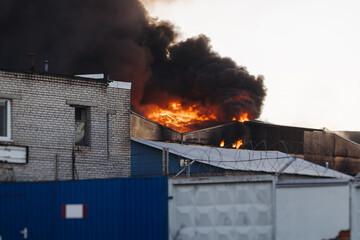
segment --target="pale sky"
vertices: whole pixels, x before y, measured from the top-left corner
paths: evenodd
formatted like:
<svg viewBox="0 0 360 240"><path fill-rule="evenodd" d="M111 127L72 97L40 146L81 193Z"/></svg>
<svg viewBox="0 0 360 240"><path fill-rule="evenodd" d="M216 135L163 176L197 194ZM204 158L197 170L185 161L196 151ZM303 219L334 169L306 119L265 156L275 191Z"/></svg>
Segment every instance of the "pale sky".
<svg viewBox="0 0 360 240"><path fill-rule="evenodd" d="M360 0L292 0L180 0L164 1L158 0L146 5L151 16L171 21L182 34L181 39L204 34L210 37L213 50L217 52L222 56L232 58L238 65L246 66L251 75L264 75L267 89L267 95L260 120L266 121L276 124L317 128L325 127L331 130L343 130L360 131Z"/></svg>

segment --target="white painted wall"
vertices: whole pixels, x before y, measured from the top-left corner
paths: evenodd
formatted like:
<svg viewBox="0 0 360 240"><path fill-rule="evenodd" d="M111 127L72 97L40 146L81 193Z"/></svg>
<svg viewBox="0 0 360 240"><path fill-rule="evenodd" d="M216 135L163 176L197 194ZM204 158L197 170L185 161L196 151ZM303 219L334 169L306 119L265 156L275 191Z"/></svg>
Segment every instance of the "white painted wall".
<svg viewBox="0 0 360 240"><path fill-rule="evenodd" d="M236 240L241 239L256 240L260 239L269 240L275 240L275 234L274 227L275 219L274 212L275 204L275 187L273 178L251 177L253 178L235 178L188 179L169 179L169 196L174 197L169 202L169 239L215 240L220 239Z"/></svg>
<svg viewBox="0 0 360 240"><path fill-rule="evenodd" d="M354 240L360 240L360 183L358 182L354 182L351 187L352 196L351 197L351 239Z"/></svg>
<svg viewBox="0 0 360 240"><path fill-rule="evenodd" d="M277 187L276 192L276 240L319 240L335 238L341 230L348 230L350 227L350 197L349 199L350 189L349 185L312 186L294 187Z"/></svg>

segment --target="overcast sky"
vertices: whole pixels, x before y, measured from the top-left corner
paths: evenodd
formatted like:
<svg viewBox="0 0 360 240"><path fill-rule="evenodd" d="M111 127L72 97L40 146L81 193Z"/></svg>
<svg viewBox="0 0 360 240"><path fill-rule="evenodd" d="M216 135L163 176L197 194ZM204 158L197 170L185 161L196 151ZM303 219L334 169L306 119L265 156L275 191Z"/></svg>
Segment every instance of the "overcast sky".
<svg viewBox="0 0 360 240"><path fill-rule="evenodd" d="M210 37L213 49L222 56L231 57L239 65L246 66L250 73L254 75L264 75L267 89L267 95L260 120L268 121L277 124L319 128L327 127L331 130L345 130L360 131L360 1L356 0L303 0L299 1L277 0L171 0L159 0L145 5L152 17L169 20L178 27L183 39L201 34L205 34Z"/></svg>

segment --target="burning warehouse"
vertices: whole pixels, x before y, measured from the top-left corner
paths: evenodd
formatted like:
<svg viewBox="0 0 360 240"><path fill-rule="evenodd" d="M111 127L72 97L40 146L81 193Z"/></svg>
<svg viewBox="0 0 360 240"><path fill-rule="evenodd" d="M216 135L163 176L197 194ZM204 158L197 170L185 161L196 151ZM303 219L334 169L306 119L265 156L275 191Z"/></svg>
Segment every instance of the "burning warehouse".
<svg viewBox="0 0 360 240"><path fill-rule="evenodd" d="M98 1L94 0L84 2L79 0L54 1L42 0L35 2L6 0L0 2L0 23L2 28L0 51L0 66L5 69L13 69L37 74L44 71L41 63L46 62L46 74L76 75L98 73L105 73L109 78L131 83L131 102L132 110L147 118L151 119L177 131L185 132L213 126L233 120L240 121L259 118L266 92L262 76L252 76L245 67L239 66L229 58L224 58L212 50L209 39L205 36L201 35L178 42L178 34L171 23L150 18L140 2L132 0L117 1L113 0ZM28 57L31 52L31 63L29 68ZM77 116L80 120L85 117Z"/></svg>
<svg viewBox="0 0 360 240"><path fill-rule="evenodd" d="M2 34L0 48L0 67L28 70L28 53L34 53L34 65L30 69L36 72L43 72L39 65L47 59L50 64L48 69L49 73L58 73L70 75L89 73L106 73L113 79L132 83L131 100L133 114L131 131L134 137L154 140L173 141L206 145L242 148L264 150L275 150L306 156L308 147L305 139L311 139L307 134L316 130L280 126L254 121L260 116L266 92L263 76L252 76L245 67L237 65L232 59L222 57L212 49L209 38L201 35L178 42L179 34L171 23L152 19L139 1L129 0L118 1L114 0L90 0L85 2L78 0L66 1L42 0L34 2L6 0L0 2L0 13ZM310 156L323 165L335 163L334 154L325 151L324 158L319 159L316 154ZM357 150L350 153L351 162L356 162ZM339 157L350 157L340 153Z"/></svg>
<svg viewBox="0 0 360 240"><path fill-rule="evenodd" d="M331 168L338 171L353 175L356 175L360 170L359 162L360 160L360 144L342 136L339 133L331 132L325 129L314 129L277 125L254 120L242 122L234 121L194 131L184 132L180 132L159 124L143 117L135 113L131 113L131 137L136 138L156 141L169 142L175 142L185 144L203 145L213 147L267 151L278 151L290 154L295 157L299 157L306 160L322 166Z"/></svg>
<svg viewBox="0 0 360 240"><path fill-rule="evenodd" d="M141 185L129 184L129 191L116 181L92 181L95 187L84 188L82 182L66 182L66 186L79 186L60 196L55 190L65 191L60 183L43 183L53 200L47 196L42 198L38 184L33 192L9 191L17 199L13 204L15 211L7 207L11 196L3 191L8 200L2 200L4 219L16 220L20 212L36 216L32 223L40 227L38 213L47 212L55 217L55 223L59 222L61 209L65 213L60 225L70 223L69 235L80 238L87 236L113 236L110 230L91 220L102 219L104 224L118 226L117 221L129 224L123 229L147 229L157 233L147 219L157 223L165 239L181 237L186 230L181 223L175 232L168 213L168 206L182 199L191 201L197 197L201 211L195 204L184 207L198 215L194 218L197 226L191 226L191 232L205 229L227 233L221 235L210 234L215 239L238 232L237 238L278 238L278 229L283 230L284 239L292 239L288 231L312 233L317 231L308 231L309 223L324 222L326 234L330 230L348 229L350 202L346 196L352 176L359 172L360 148L358 144L329 131L282 126L257 121L261 113L266 92L263 76L252 76L245 67L237 65L232 59L222 57L213 50L209 39L203 35L179 41L179 34L171 23L150 18L138 0L62 0L41 0L35 1L3 0L0 4L0 87L0 180L23 181L66 180L158 175L225 176L247 176L238 187L226 180L209 191L221 197L210 205L206 205L210 195L203 191L205 184L190 186L188 194L175 194L168 188L167 177L162 177L161 188L149 185L151 179L140 179ZM264 178L257 179L258 185L248 175L275 175L280 180L297 179L293 183L286 181L277 189L275 177L265 183L270 187L264 188ZM90 228L75 229L74 220L67 220L67 207L82 211L76 223ZM96 229L89 224L100 227L101 234L83 234L82 229ZM327 182L342 190L326 186L327 192L319 191L318 187ZM165 217L159 221L152 219L146 210ZM38 211L40 205L51 206L45 202L53 203L51 209ZM94 73L107 73L99 78L89 78ZM182 211L178 211L186 224L190 222ZM312 191L303 187L317 182ZM224 194L223 185L227 188L235 194ZM318 178L340 178L346 181L336 181ZM106 188L115 203L107 200ZM337 235L331 233L317 238L322 239ZM207 216L219 220L208 224ZM146 197L138 194L138 189L145 190ZM162 196L149 199L159 190ZM125 238L122 230L116 229L116 233ZM33 201L33 195L39 195L40 201ZM27 56L32 52L30 69ZM158 209L154 204L160 202L163 210ZM45 74L40 64L46 62ZM134 203L135 208L126 206L128 202ZM301 189L295 195L291 188ZM288 220L290 211L295 221ZM122 212L122 205L131 212ZM297 181L308 177L312 181ZM135 180L124 179L126 184ZM129 219L136 215L140 220ZM94 212L99 212L101 216L97 218ZM30 230L30 234L42 231Z"/></svg>
<svg viewBox="0 0 360 240"><path fill-rule="evenodd" d="M190 145L138 139L132 138L132 153L131 172L132 176L164 175L171 175L176 177L182 174L189 176L243 176L267 174L274 174L280 179L331 178L348 179L353 179L353 177L307 161L279 151L257 151L241 149L236 149L218 148L206 146Z"/></svg>

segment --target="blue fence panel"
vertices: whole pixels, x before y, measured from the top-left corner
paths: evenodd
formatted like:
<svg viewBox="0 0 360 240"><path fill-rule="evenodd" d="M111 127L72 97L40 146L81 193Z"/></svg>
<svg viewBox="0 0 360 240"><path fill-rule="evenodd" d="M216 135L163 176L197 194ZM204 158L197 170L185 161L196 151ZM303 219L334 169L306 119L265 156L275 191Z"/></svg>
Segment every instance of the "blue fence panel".
<svg viewBox="0 0 360 240"><path fill-rule="evenodd" d="M53 239L54 225L51 220L54 219L53 202L53 197L52 184L48 183L0 183L0 234L2 240L15 239L24 239L24 235L19 232L22 231L26 228L28 239Z"/></svg>
<svg viewBox="0 0 360 240"><path fill-rule="evenodd" d="M28 197L27 201L28 213L28 239L52 239L55 227L53 219L55 214L53 206L54 206L54 197L53 184L48 182L46 183L24 183Z"/></svg>
<svg viewBox="0 0 360 240"><path fill-rule="evenodd" d="M15 239L24 239L20 231L26 227L28 231L28 239L53 239L57 240L86 239L168 239L167 200L167 177L150 177L148 178L129 178L98 180L89 180L65 182L30 183L0 183L0 234L2 240ZM86 204L87 214L86 218L70 219L64 219L64 208L65 204Z"/></svg>

